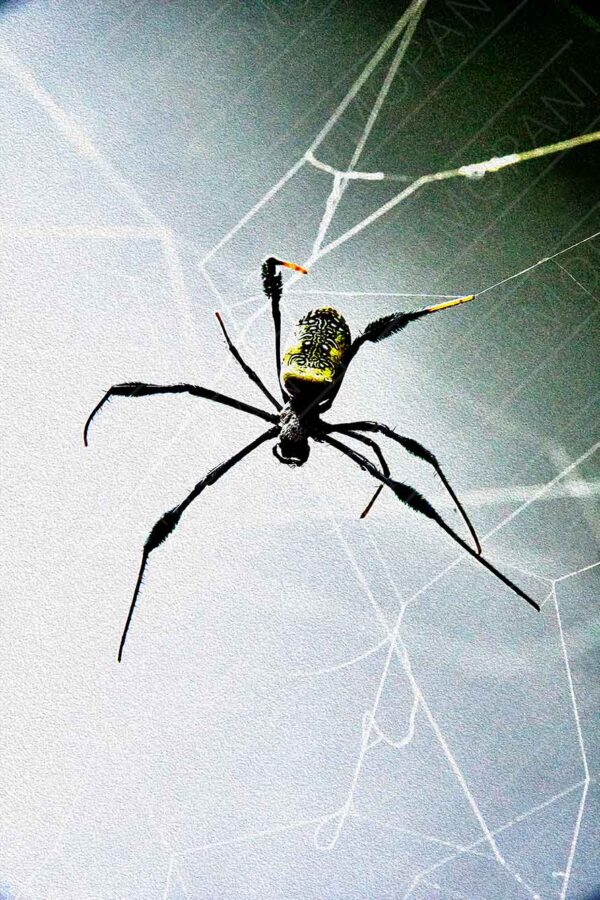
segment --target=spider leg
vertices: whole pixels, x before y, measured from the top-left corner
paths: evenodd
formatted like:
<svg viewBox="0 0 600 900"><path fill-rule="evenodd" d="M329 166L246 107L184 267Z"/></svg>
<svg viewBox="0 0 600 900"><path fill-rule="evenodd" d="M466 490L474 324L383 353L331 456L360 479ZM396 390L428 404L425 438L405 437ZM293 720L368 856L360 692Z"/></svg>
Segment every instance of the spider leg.
<svg viewBox="0 0 600 900"><path fill-rule="evenodd" d="M409 323L429 314L465 303L474 299L476 295L472 294L419 310L408 312L401 311L387 315L368 324L363 333L357 336L352 342L346 356L343 367L335 383L328 387L322 399L318 401L320 414L329 410L340 388L346 372L354 357L363 344L368 341L376 343L404 329Z"/></svg>
<svg viewBox="0 0 600 900"><path fill-rule="evenodd" d="M251 414L272 423L277 423L277 417L260 409L212 390L195 385L188 384L158 385L134 382L114 385L110 388L92 411L86 422L83 433L84 445L88 446L88 431L91 423L96 414L107 401L114 395L130 397L138 397L152 394L175 393L186 393L226 405Z"/></svg>
<svg viewBox="0 0 600 900"><path fill-rule="evenodd" d="M390 478L390 470L388 465L379 446L374 440L363 435L358 434L353 431L348 430L343 432L353 438L371 447L375 453L379 461L383 473ZM384 485L380 484L377 488L373 496L359 517L364 519L368 514L383 489Z"/></svg>
<svg viewBox="0 0 600 900"><path fill-rule="evenodd" d="M279 262L275 257L270 257L263 263L261 271L264 292L271 301L271 309L275 335L275 357L277 377L284 402L289 401L289 396L280 383L281 365L281 320L280 305L283 287L282 274L275 269Z"/></svg>
<svg viewBox="0 0 600 900"><path fill-rule="evenodd" d="M352 342L345 365L345 370L362 345L367 341L376 343L402 330L410 323L427 315L474 300L476 295L472 294L418 310L409 312L399 311L382 317L369 323L362 334L358 335Z"/></svg>
<svg viewBox="0 0 600 900"><path fill-rule="evenodd" d="M242 459L263 443L277 434L279 429L275 427L265 432L227 460L214 468L200 481L180 504L167 512L156 522L146 541L142 554L142 560L133 596L122 635L118 653L118 661L121 661L125 643L140 589L148 558L151 552L164 542L176 527L183 513L192 502L200 495L205 488L213 484Z"/></svg>
<svg viewBox="0 0 600 900"><path fill-rule="evenodd" d="M261 270L264 294L271 300L271 308L275 334L275 350L277 378L284 402L289 401L289 396L281 384L281 322L280 305L283 288L282 274L276 271L278 267L285 267L305 275L309 273L301 266L273 257L269 257L263 262Z"/></svg>
<svg viewBox="0 0 600 900"><path fill-rule="evenodd" d="M341 372L335 383L327 388L326 394L323 400L319 402L319 413L326 412L331 406L340 388L346 372L354 357L363 344L368 341L376 343L404 329L409 323L429 314L473 300L476 295L469 295L433 306L410 312L401 311L387 315L368 324L363 333L357 336L352 342L349 349Z"/></svg>
<svg viewBox="0 0 600 900"><path fill-rule="evenodd" d="M475 299L475 295L471 294L418 310L409 312L399 311L382 317L368 324L363 333L354 340L351 346L351 355L353 356L365 341L378 342L405 328L409 323L429 314L457 306Z"/></svg>
<svg viewBox="0 0 600 900"><path fill-rule="evenodd" d="M326 430L347 433L358 431L364 431L380 433L398 443L406 450L413 455L432 466L438 475L459 511L474 541L478 554L482 553L481 544L474 528L466 512L442 470L440 465L434 454L414 439L399 435L392 429L385 425L375 422L363 421L348 423L341 423L330 426Z"/></svg>
<svg viewBox="0 0 600 900"><path fill-rule="evenodd" d="M363 344L368 341L376 343L402 330L411 322L423 316L429 312L429 308L412 312L398 312L387 315L368 324L363 333L357 336L352 342L348 356L347 366Z"/></svg>
<svg viewBox="0 0 600 900"><path fill-rule="evenodd" d="M333 384L327 386L322 397L317 400L320 414L329 411L340 389L346 373L354 357L362 345L367 341L372 341L376 342L402 329L411 321L420 317L430 310L422 310L411 313L405 313L401 312L384 317L369 324L363 334L359 335L352 341L341 371Z"/></svg>
<svg viewBox="0 0 600 900"><path fill-rule="evenodd" d="M245 373L260 389L270 402L278 411L281 410L281 405L273 396L256 373L243 359L241 355L231 340L229 336L221 316L220 312L216 312L215 314L221 328L230 351Z"/></svg>
<svg viewBox="0 0 600 900"><path fill-rule="evenodd" d="M389 487L401 502L432 520L448 534L461 548L494 575L508 587L525 600L539 612L541 607L513 582L483 557L479 555L458 535L446 523L429 502L417 491L409 486L390 478L378 470L366 457L326 434L321 434L319 439L331 445L350 458L364 470L368 471L378 480Z"/></svg>

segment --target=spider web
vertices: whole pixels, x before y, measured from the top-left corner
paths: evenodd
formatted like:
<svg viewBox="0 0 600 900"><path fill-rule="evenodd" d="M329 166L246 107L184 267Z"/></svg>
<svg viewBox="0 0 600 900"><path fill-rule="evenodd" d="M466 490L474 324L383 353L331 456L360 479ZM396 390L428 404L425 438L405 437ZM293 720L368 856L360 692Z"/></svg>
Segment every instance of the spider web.
<svg viewBox="0 0 600 900"><path fill-rule="evenodd" d="M401 827L375 820L361 791L369 760L382 751L400 757L424 734L440 749L447 771L457 784L479 834L464 844L442 831L432 834L417 833L417 839L445 849L443 855L415 873L402 896L434 896L461 887L459 863L465 859L497 869L506 883L533 897L548 895L538 887L540 872L532 875L507 837L534 816L552 811L567 797L576 800L566 852L551 873L559 897L566 897L574 874L592 777L580 711L582 685L575 685L565 616L570 614L568 586L597 574L596 558L557 573L538 564L524 574L538 584L544 598L544 609L560 650L560 674L566 691L573 740L578 752L577 765L566 774L562 789L550 795L540 794L535 804L499 822L480 792L473 789L463 761L459 758L415 665L412 638L406 623L413 610L426 603L462 568L463 556L452 559L408 594L400 593L384 539L375 523L366 523L365 536L380 567L382 580L377 590L372 589L373 573L365 569L353 540L346 536L344 519L334 515L331 503L325 503L321 513L360 583L382 637L370 647L333 665L303 674L311 679L354 668L366 660L377 665L378 679L372 702L357 718L355 764L341 805L334 805L320 815L183 849L165 849L168 862L163 897L190 896L183 873L187 865L221 848L253 845L291 833L311 835L318 850L339 851L342 835L367 824L383 831ZM267 310L254 290L231 297L219 284L217 265L222 268L232 241L266 208L292 179L308 168L331 180L320 221L316 221L310 254L302 261L317 273L317 263L352 240L417 191L443 179L441 172L416 177L356 169L409 46L426 3L414 2L410 6L363 71L315 141L281 180L203 257L199 268L220 305L238 327L236 339L241 344ZM110 237L159 242L172 280L173 293L189 317L184 281L178 261L177 238L131 191L126 182L61 115L60 109L7 51L2 57L6 68L30 90L68 141L79 143L80 152L89 157L111 184L135 202L147 225L111 230ZM514 486L464 495L467 505L506 503L511 511L488 527L484 540L490 542L548 497L585 500L596 492L597 484L578 477L595 458L600 442L585 448L575 459L565 459L560 447L552 448L558 473L545 483ZM492 284L467 285L448 295L383 291L360 292L328 289L327 297L344 296L408 297L457 296L473 288L481 296L510 281L511 288L522 277L550 269L591 305L587 314L556 350L558 357L596 316L598 300L584 277L578 278L569 267L569 253L582 246L588 249L596 236L594 231L571 243L565 234L538 259ZM381 65L386 72L348 166L339 170L316 154L322 143ZM392 183L406 178L408 186L326 243L346 191L354 183ZM408 707L394 728L385 716L386 688L396 671L403 673ZM453 178L475 177L499 167L499 158L450 171ZM293 277L287 281L287 295L319 295ZM30 227L28 233L48 233L48 226ZM547 152L559 152L574 144L563 142ZM529 377L547 361L541 360L529 367ZM381 514L386 528L390 523L385 506ZM441 877L448 871L456 873L450 883ZM290 320L294 319L289 306L281 312ZM23 896L34 890L32 883L23 887ZM316 496L321 487L315 477L312 485ZM491 314L502 315L497 305L490 305ZM97 228L95 237L103 238L103 228ZM506 166L521 160L504 158ZM499 550L498 564L508 556Z"/></svg>
<svg viewBox="0 0 600 900"><path fill-rule="evenodd" d="M387 569L389 591L396 596L398 604L395 623L390 627L334 514L330 512L331 526L364 588L386 637L357 657L312 674L319 675L357 664L372 655L385 659L372 706L364 714L356 763L346 799L340 808L314 822L303 821L254 835L244 835L239 841L255 840L290 829L315 825L314 840L318 849L333 851L345 827L362 818L355 805L355 797L367 755L383 745L401 753L414 738L418 718L426 721L466 799L482 836L465 847L456 846L451 853L416 874L403 896L405 900L424 886L443 892L444 888L434 880L437 872L460 857L487 845L496 865L525 892L537 900L540 895L502 851L497 837L541 808L546 808L575 791L580 796L565 866L552 874L560 882L559 897L566 898L591 779L558 599L559 585L600 565L597 561L554 579L536 575L550 590L543 604L551 603L555 613L574 726L581 758L579 778L562 791L495 829L491 828L413 672L409 647L403 638L403 621L407 610L468 557L463 553L409 597L402 599L372 535L372 547ZM307 165L331 176L332 182L309 256L300 261L309 269L424 187L452 178L478 178L528 160L565 151L600 138L600 132L593 132L560 142L428 174L412 176L357 170L371 132L409 47L427 0L415 0L400 18L305 153L202 259L199 267L213 293L235 322L236 309L263 299L256 292L230 305L217 287L209 266L274 198ZM322 143L379 65L385 60L385 76L347 167L340 170L316 157ZM357 182L405 181L407 186L334 239L326 240L347 187ZM379 710L393 661L402 666L413 696L406 731L400 739L393 740L378 723ZM595 303L581 328L597 316L599 300L560 263L561 256L600 236L596 231L569 246L558 249L494 283L475 290L477 298L553 262ZM528 492L527 498L482 538L486 542L524 512L531 505L548 494L599 451L598 441L548 483ZM441 298L461 296L419 293L409 294L371 291L372 295L402 298ZM310 296L325 295L330 298L359 295L354 291L307 291ZM243 340L248 326L269 307L263 302L237 334ZM167 884L172 884L180 857L175 853L170 860ZM220 846L209 843L181 854L181 859ZM286 297L303 278L295 274L287 278Z"/></svg>

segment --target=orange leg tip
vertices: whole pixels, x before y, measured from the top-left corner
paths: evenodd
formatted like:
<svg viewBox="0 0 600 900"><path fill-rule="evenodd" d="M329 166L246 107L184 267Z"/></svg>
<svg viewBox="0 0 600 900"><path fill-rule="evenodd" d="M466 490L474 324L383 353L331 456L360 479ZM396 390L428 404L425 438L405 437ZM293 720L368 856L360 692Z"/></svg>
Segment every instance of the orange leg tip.
<svg viewBox="0 0 600 900"><path fill-rule="evenodd" d="M299 265L289 262L285 261L281 261L281 265L290 269L298 272L305 275L309 274L307 270L303 267Z"/></svg>

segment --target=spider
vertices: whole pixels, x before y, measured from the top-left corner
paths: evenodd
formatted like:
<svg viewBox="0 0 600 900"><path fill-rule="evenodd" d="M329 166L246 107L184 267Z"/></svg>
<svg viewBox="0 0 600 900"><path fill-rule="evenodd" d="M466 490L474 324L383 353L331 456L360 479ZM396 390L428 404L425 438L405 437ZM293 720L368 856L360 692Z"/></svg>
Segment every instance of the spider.
<svg viewBox="0 0 600 900"><path fill-rule="evenodd" d="M331 408L350 362L366 342L378 342L398 332L412 322L434 312L472 300L475 295L470 295L412 312L398 312L387 315L368 324L363 333L352 340L347 322L337 310L328 307L311 310L296 325L290 342L282 356L280 303L283 287L280 266L308 275L304 267L270 256L262 265L263 290L270 301L275 335L275 362L283 404L271 393L260 378L244 360L230 338L219 311L216 316L229 350L245 373L267 398L276 412L269 412L205 387L186 383L159 385L136 382L113 385L93 410L84 427L84 445L88 445L88 429L97 412L114 395L132 397L169 393L186 393L234 408L268 422L270 427L231 457L209 471L180 504L168 511L155 523L144 545L140 569L120 642L117 658L120 662L149 556L174 530L186 509L206 488L216 482L246 456L267 441L274 440L273 453L280 462L292 466L302 466L307 460L310 452L309 439L327 444L348 457L381 483L360 517L367 515L384 486L388 487L403 504L433 521L467 553L539 612L540 606L520 588L482 556L482 548L472 523L432 452L410 437L399 435L392 428L374 421L360 421L332 424L323 421L321 415ZM446 523L430 503L415 489L392 478L382 450L368 433L378 433L393 441L435 470L459 511L474 543L474 549ZM380 469L366 456L334 437L334 433L353 439L368 447L377 457Z"/></svg>

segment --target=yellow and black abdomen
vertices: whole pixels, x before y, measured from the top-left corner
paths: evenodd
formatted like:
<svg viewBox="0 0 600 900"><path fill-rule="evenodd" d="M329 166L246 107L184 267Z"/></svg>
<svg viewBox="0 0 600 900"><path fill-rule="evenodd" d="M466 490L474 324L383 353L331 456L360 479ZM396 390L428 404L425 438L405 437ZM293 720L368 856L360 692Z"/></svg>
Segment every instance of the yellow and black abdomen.
<svg viewBox="0 0 600 900"><path fill-rule="evenodd" d="M290 395L313 394L319 390L325 389L342 375L351 342L350 330L343 316L333 308L327 307L310 311L298 322L283 353L281 374L282 384Z"/></svg>

